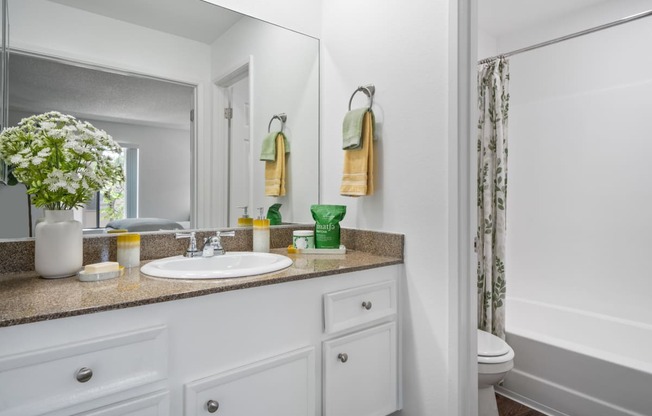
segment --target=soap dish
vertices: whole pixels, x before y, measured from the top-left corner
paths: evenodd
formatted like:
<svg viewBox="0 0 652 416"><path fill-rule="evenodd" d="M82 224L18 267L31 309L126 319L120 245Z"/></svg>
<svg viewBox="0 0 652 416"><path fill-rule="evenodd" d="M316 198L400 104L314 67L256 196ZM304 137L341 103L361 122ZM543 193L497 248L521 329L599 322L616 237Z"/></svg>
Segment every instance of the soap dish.
<svg viewBox="0 0 652 416"><path fill-rule="evenodd" d="M83 271L78 272L77 277L79 281L87 282L98 281L106 280L119 277L123 275L124 271L124 267L120 266L119 270L115 271L99 273L87 273Z"/></svg>
<svg viewBox="0 0 652 416"><path fill-rule="evenodd" d="M340 245L339 248L333 249L319 249L315 248L311 249L298 249L291 246L287 249L289 253L308 254L346 254L346 248L344 245Z"/></svg>

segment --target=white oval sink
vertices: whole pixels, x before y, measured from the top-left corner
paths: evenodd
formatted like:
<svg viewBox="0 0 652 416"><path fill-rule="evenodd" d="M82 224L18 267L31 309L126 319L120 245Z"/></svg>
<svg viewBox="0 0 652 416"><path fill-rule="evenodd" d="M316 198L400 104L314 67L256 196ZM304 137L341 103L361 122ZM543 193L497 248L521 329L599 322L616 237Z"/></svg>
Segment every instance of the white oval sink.
<svg viewBox="0 0 652 416"><path fill-rule="evenodd" d="M150 262L141 267L141 272L150 276L177 279L214 279L240 277L269 273L284 269L293 264L292 260L286 256L270 253L246 252L228 252L223 255L208 257L202 257L188 258L180 255L161 259Z"/></svg>

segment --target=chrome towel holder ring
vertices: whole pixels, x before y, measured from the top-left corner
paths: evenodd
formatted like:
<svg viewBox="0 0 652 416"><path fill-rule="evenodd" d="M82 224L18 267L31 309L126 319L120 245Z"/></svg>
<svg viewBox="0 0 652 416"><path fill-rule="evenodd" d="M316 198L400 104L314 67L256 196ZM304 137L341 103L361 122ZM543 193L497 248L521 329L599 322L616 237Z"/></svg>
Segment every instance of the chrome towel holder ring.
<svg viewBox="0 0 652 416"><path fill-rule="evenodd" d="M277 119L281 122L281 127L280 132L283 132L287 119L287 115L284 113L278 113L280 114L275 114L271 119L268 125L268 133L270 133L271 129L271 125L274 120Z"/></svg>
<svg viewBox="0 0 652 416"><path fill-rule="evenodd" d="M372 84L364 86L359 86L354 92L351 96L351 97L349 101L348 110L351 111L351 107L352 101L356 93L361 92L363 92L368 98L369 96L369 105L368 109L371 110L373 105L373 99L375 92L375 86Z"/></svg>

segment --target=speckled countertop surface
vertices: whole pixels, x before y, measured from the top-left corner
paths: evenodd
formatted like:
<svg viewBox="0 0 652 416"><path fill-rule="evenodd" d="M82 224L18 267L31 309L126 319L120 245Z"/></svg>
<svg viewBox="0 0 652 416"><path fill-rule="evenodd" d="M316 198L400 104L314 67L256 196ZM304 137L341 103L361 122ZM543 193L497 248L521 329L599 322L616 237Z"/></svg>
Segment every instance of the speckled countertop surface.
<svg viewBox="0 0 652 416"><path fill-rule="evenodd" d="M255 276L238 278L196 281L153 278L140 273L139 268L131 269L121 277L99 282L80 282L74 277L59 279L43 279L37 276L35 272L22 272L0 275L0 327L2 327L123 308L187 298L221 292L325 276L403 263L402 258L376 255L367 252L350 250L344 255L321 255L287 254L287 249L275 249L271 252L288 255L294 262L292 266L279 272Z"/></svg>

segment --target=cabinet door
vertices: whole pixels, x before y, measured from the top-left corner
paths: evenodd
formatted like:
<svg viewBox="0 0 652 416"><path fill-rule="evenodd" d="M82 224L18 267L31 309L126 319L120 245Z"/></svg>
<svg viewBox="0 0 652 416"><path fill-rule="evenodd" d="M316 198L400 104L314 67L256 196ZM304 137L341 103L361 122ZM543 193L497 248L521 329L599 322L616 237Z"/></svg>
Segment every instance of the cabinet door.
<svg viewBox="0 0 652 416"><path fill-rule="evenodd" d="M314 347L307 347L302 349L256 362L189 383L185 387L185 416L216 414L220 416L308 416L316 414L315 399L315 372Z"/></svg>
<svg viewBox="0 0 652 416"><path fill-rule="evenodd" d="M136 398L82 413L75 414L75 416L169 416L169 392L166 390Z"/></svg>
<svg viewBox="0 0 652 416"><path fill-rule="evenodd" d="M323 367L324 371L323 390L323 402L324 416L376 416L387 415L398 410L397 345L396 323L392 322L329 341L323 343Z"/></svg>

